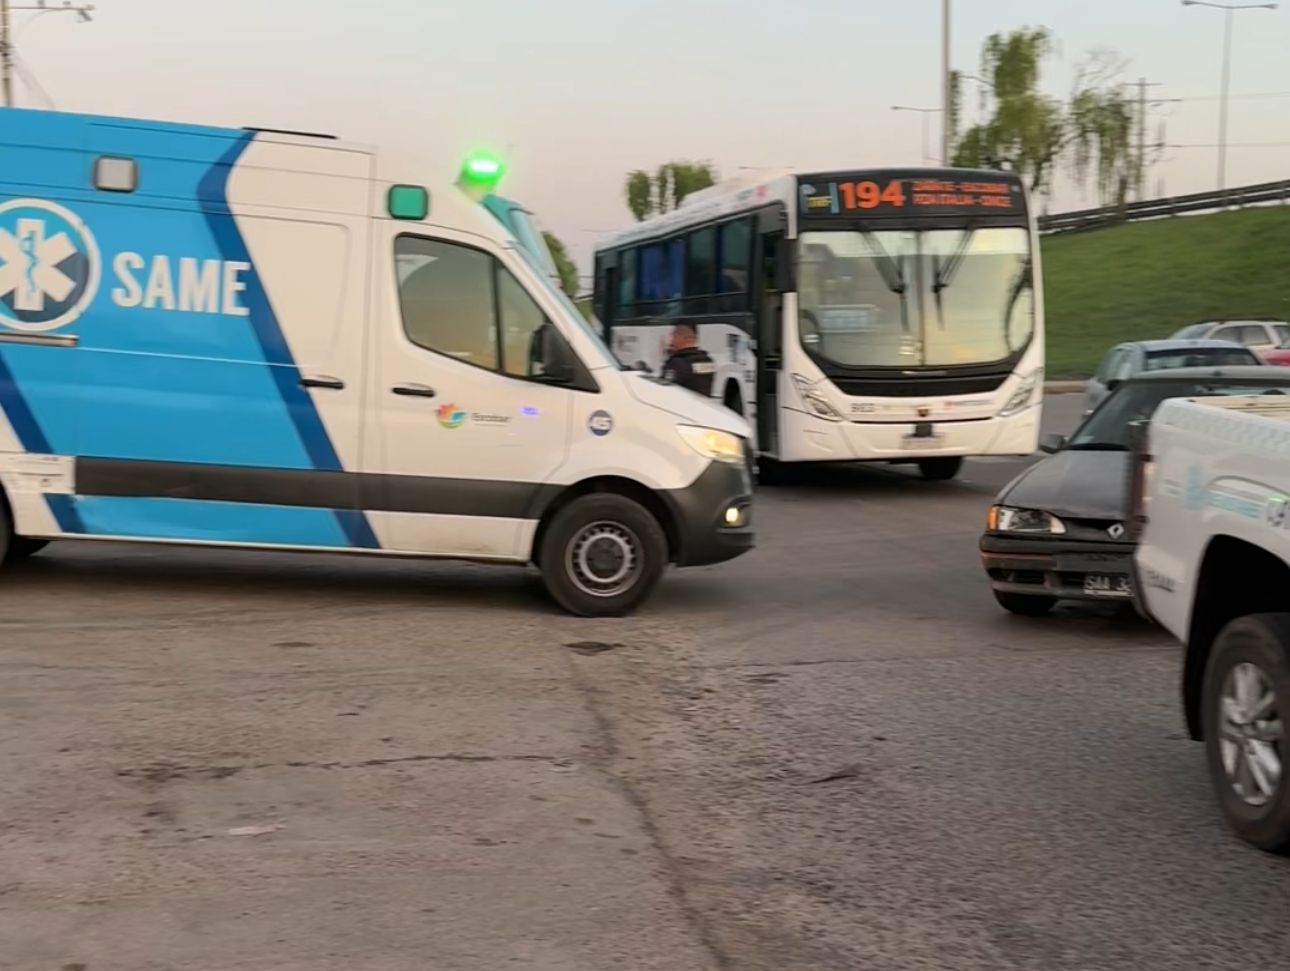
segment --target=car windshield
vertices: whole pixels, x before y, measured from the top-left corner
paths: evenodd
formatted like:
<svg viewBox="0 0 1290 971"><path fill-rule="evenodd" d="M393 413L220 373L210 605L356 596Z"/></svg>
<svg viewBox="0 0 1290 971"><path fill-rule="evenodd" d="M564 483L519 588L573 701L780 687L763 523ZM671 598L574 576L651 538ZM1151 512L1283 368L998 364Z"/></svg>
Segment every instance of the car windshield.
<svg viewBox="0 0 1290 971"><path fill-rule="evenodd" d="M1282 380L1271 379L1264 381L1225 381L1218 379L1195 381L1136 381L1122 385L1078 428L1067 445L1067 449L1121 451L1130 449L1130 425L1136 421L1150 419L1160 404L1168 398L1203 396L1281 394L1290 393L1290 375Z"/></svg>
<svg viewBox="0 0 1290 971"><path fill-rule="evenodd" d="M800 237L799 318L802 345L813 354L846 367L948 366L994 362L1011 358L1026 346L1034 329L1034 302L1028 231L1020 227L961 229L806 232Z"/></svg>
<svg viewBox="0 0 1290 971"><path fill-rule="evenodd" d="M1152 371L1190 367L1212 367L1250 365L1261 363L1255 354L1244 348L1234 347L1206 347L1190 348L1149 353L1146 358L1145 370Z"/></svg>
<svg viewBox="0 0 1290 971"><path fill-rule="evenodd" d="M1174 336L1179 339L1195 339L1202 338L1213 325L1206 323L1201 323L1188 326L1177 332Z"/></svg>

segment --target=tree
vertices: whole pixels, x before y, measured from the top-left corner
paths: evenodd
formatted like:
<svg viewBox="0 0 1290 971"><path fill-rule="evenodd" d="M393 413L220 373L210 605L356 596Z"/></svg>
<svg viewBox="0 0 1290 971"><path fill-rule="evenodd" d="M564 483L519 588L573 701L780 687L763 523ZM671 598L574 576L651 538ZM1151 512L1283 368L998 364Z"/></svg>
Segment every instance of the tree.
<svg viewBox="0 0 1290 971"><path fill-rule="evenodd" d="M994 34L986 40L982 53L981 75L990 94L990 117L966 129L958 139L952 164L968 167L1007 166L1025 179L1034 194L1050 191L1058 164L1065 162L1076 179L1083 182L1093 175L1102 200L1123 204L1138 164L1132 143L1133 109L1116 79L1124 65L1110 52L1096 52L1077 73L1069 99L1065 102L1039 91L1043 62L1053 51L1053 40L1046 28L1026 28L1006 34Z"/></svg>
<svg viewBox="0 0 1290 971"><path fill-rule="evenodd" d="M652 215L669 212L678 207L688 195L715 184L718 176L714 166L709 162L694 162L681 160L661 164L653 176L643 169L634 170L627 175L624 188L627 206L637 220L641 221Z"/></svg>
<svg viewBox="0 0 1290 971"><path fill-rule="evenodd" d="M563 242L551 232L544 232L543 237L547 247L556 266L559 275L561 288L570 298L576 298L578 294L578 273L576 265L570 256Z"/></svg>
<svg viewBox="0 0 1290 971"><path fill-rule="evenodd" d="M628 207L637 221L642 221L650 216L654 211L653 192L653 182L649 174L642 170L636 170L628 174L625 189Z"/></svg>

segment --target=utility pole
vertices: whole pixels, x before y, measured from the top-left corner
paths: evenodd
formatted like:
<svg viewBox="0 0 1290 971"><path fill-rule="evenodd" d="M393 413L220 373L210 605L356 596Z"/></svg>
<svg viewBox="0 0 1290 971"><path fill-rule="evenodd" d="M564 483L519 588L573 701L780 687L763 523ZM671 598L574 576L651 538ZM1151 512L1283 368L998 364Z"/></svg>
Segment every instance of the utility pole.
<svg viewBox="0 0 1290 971"><path fill-rule="evenodd" d="M1137 83L1138 92L1137 101L1137 151L1134 169L1134 187L1137 200L1142 202L1145 198L1147 175L1147 148L1159 149L1159 145L1147 146L1146 135L1148 113L1151 108L1167 104L1179 102L1183 99L1172 98L1148 99L1148 88L1163 86L1158 82L1150 82L1141 77Z"/></svg>
<svg viewBox="0 0 1290 971"><path fill-rule="evenodd" d="M942 81L943 97L942 112L943 128L942 163L946 166L950 166L953 151L954 123L954 113L952 103L951 36L951 0L942 0L943 41L942 46Z"/></svg>
<svg viewBox="0 0 1290 971"><path fill-rule="evenodd" d="M3 94L3 106L10 106L14 104L12 77L14 56L13 35L11 16L13 11L29 11L35 14L27 23L44 14L53 13L74 13L80 22L90 22L95 8L93 3L75 4L68 0L58 7L49 6L47 0L40 0L34 5L12 5L11 0L0 0L0 88Z"/></svg>

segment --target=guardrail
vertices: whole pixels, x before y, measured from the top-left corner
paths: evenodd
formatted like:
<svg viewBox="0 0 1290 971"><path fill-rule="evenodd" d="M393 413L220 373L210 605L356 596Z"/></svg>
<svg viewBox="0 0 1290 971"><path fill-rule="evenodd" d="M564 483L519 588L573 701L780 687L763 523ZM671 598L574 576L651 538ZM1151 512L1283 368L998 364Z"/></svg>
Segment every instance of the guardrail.
<svg viewBox="0 0 1290 971"><path fill-rule="evenodd" d="M1197 213L1275 204L1290 205L1290 180L1286 180L1223 190L1129 203L1125 205L1083 210L1040 217L1040 233L1053 234L1100 228L1111 225Z"/></svg>

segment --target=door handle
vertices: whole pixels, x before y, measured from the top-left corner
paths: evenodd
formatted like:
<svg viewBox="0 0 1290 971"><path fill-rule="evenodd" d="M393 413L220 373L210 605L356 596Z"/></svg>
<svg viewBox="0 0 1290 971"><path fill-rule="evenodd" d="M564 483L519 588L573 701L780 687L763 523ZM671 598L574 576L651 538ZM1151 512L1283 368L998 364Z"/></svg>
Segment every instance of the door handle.
<svg viewBox="0 0 1290 971"><path fill-rule="evenodd" d="M323 375L317 376L302 376L299 381L300 386L306 388L316 388L336 390L343 390L346 384L340 379L334 377Z"/></svg>
<svg viewBox="0 0 1290 971"><path fill-rule="evenodd" d="M404 385L396 385L391 389L393 394L404 396L412 396L433 398L437 395L434 389L424 385L418 384L408 384Z"/></svg>

